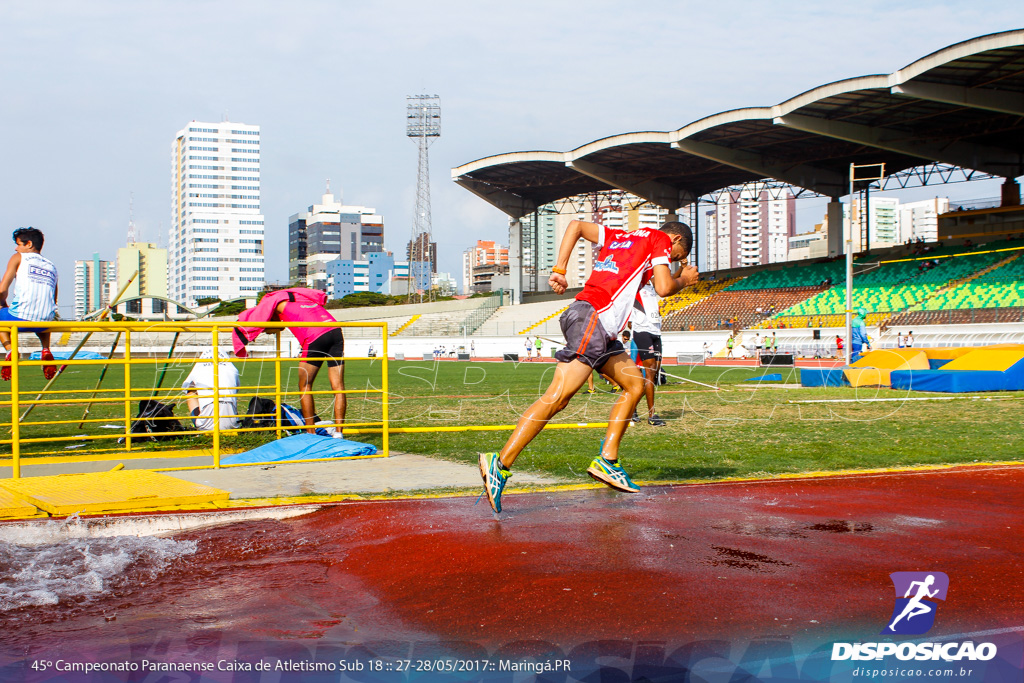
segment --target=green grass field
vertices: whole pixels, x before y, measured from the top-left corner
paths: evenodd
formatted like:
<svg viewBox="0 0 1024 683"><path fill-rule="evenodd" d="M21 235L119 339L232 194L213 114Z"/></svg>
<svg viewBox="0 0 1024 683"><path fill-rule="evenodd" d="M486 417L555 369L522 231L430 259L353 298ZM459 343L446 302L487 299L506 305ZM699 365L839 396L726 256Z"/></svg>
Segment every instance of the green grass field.
<svg viewBox="0 0 1024 683"><path fill-rule="evenodd" d="M979 400L907 401L863 403L797 404L789 402L822 399L919 398L938 395L885 390L840 388L814 389L740 386L743 381L765 370L669 367L667 371L725 389L719 392L680 382L658 388L656 409L669 426L631 425L623 442L621 458L635 479L668 480L778 474L842 468L865 468L1022 459L1024 450L1021 410L1024 394L996 393ZM390 405L392 428L514 424L521 412L544 391L555 367L552 363L391 362ZM119 435L102 424L123 424L123 373L112 366L103 383L120 402L94 406L89 417L98 421L76 428L85 406L64 404L38 407L27 421L76 420L72 425L23 425L22 457L61 453L78 456L94 448L120 451L112 439L84 441L81 435ZM517 461L517 467L566 478L579 477L598 450L604 429L545 430ZM499 449L510 432L506 430L392 434L391 449L474 463L479 452ZM359 392L349 396L348 422L380 421L380 362L352 361L346 367L346 387ZM599 380L597 394L579 393L555 422L585 423L604 422L616 397ZM98 366L78 366L61 377L53 389L91 391L99 374ZM158 365L132 366L133 397L149 397ZM273 364L247 363L243 368L242 385L273 384ZM159 444L143 444L142 449L192 449L210 446L210 436L199 435ZM273 437L248 433L221 437L226 449L245 450ZM23 402L44 384L33 367L23 380ZM163 387L178 387L188 368L180 365L169 372ZM329 416L329 395L316 398L320 416ZM284 364L288 389L295 390L294 364ZM784 384L798 384L798 371L782 369ZM359 434L351 438L381 445L381 435ZM87 393L63 393L50 399L87 398ZM3 407L0 418L9 423L11 409ZM187 413L183 402L175 410L179 417ZM26 441L40 438L63 440L45 443ZM319 379L317 389L327 389L325 377ZM67 451L66 445L86 445ZM176 389L169 397L182 397Z"/></svg>

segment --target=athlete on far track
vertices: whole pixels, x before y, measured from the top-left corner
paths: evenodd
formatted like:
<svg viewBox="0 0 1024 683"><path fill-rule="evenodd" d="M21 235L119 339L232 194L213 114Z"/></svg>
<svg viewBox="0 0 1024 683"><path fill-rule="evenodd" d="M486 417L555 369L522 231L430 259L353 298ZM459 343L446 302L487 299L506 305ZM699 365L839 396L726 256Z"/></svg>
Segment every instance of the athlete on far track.
<svg viewBox="0 0 1024 683"><path fill-rule="evenodd" d="M676 222L665 223L660 229L642 229L628 232L581 221L571 221L559 246L557 263L548 281L554 293L563 294L567 287L565 275L570 256L581 237L600 246L600 253L583 290L560 318L560 324L567 346L554 355L558 361L552 381L544 395L521 416L514 431L500 452L481 454L479 464L486 494L495 512L501 512L501 494L511 473L510 468L518 455L555 415L562 410L595 369L612 378L623 390L612 408L607 431L599 453L587 470L592 477L620 491L636 492L640 491L619 463L618 452L621 439L644 390L642 374L618 341L618 335L626 326L638 290L650 281L659 296L669 296L698 280L697 268L687 265L674 277L669 264L681 261L689 255L693 235L687 225Z"/></svg>

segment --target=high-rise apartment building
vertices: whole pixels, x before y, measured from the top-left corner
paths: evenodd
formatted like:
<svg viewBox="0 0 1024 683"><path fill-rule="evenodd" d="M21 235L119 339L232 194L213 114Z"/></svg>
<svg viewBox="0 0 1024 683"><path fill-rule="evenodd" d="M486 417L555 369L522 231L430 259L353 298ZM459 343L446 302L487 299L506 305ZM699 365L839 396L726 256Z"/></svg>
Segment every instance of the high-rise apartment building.
<svg viewBox="0 0 1024 683"><path fill-rule="evenodd" d="M117 277L118 289L124 286L133 273L138 273L137 277L125 291L123 298L143 296L168 297L168 250L151 243L135 242L117 250Z"/></svg>
<svg viewBox="0 0 1024 683"><path fill-rule="evenodd" d="M289 282L325 291L329 289L328 263L337 259L354 261L366 259L370 254L383 252L384 230L383 218L372 208L345 204L327 189L320 203L309 206L308 211L292 215L289 219Z"/></svg>
<svg viewBox="0 0 1024 683"><path fill-rule="evenodd" d="M949 199L945 197L936 197L932 199L902 204L898 207L899 215L899 232L898 243L904 243L909 240L914 241L920 238L927 242L933 242L938 240L938 215L949 212Z"/></svg>
<svg viewBox="0 0 1024 683"><path fill-rule="evenodd" d="M718 270L787 261L789 238L795 235L796 221L796 205L794 196L788 191L775 198L769 191L754 184L737 191L725 192L720 195L715 209L706 213L706 267L711 270Z"/></svg>
<svg viewBox="0 0 1024 683"><path fill-rule="evenodd" d="M418 235L407 243L406 255L407 259L410 263L429 263L430 272L426 274L427 278L425 282L430 283L430 276L437 272L437 246L436 242L430 241L428 233L424 232Z"/></svg>
<svg viewBox="0 0 1024 683"><path fill-rule="evenodd" d="M327 263L328 286L327 291L330 299L339 299L356 292L373 292L387 294L392 294L392 284L396 279L408 282L410 268L408 262L397 262L390 251L368 253L365 259L356 260L348 259L337 259ZM403 293L407 293L407 286Z"/></svg>
<svg viewBox="0 0 1024 683"><path fill-rule="evenodd" d="M210 123L193 122L178 132L172 147L172 198L173 206L168 255L168 297L192 307L200 298L215 297L224 300L255 296L264 288L264 217L261 212L260 187L260 126L231 122Z"/></svg>
<svg viewBox="0 0 1024 683"><path fill-rule="evenodd" d="M508 248L501 245L494 241L478 240L475 246L468 249L463 253L463 294L469 294L491 291L491 281L495 276L508 272Z"/></svg>
<svg viewBox="0 0 1024 683"><path fill-rule="evenodd" d="M101 260L96 252L91 260L75 260L75 318L81 320L89 313L107 305L109 301L111 286L116 283L116 264L111 261Z"/></svg>
<svg viewBox="0 0 1024 683"><path fill-rule="evenodd" d="M860 198L854 199L853 203L854 245L855 251L861 251L869 242L872 249L898 244L900 231L899 214L900 203L898 198L872 195L869 199L866 207ZM849 221L848 204L844 204L844 220Z"/></svg>

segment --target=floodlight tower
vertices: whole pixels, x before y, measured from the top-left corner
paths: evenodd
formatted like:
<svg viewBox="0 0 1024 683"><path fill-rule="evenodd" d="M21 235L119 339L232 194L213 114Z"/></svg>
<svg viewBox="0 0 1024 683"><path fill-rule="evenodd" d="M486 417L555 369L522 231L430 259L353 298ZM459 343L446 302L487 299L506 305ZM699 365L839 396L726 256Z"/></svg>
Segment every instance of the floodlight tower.
<svg viewBox="0 0 1024 683"><path fill-rule="evenodd" d="M428 148L441 134L440 126L441 118L439 99L437 95L407 96L407 136L414 139L418 146L418 161L416 203L409 250L409 300L411 301L423 282L429 299L434 299L431 284L432 271L430 255L432 235ZM423 296L419 294L419 300L423 301Z"/></svg>

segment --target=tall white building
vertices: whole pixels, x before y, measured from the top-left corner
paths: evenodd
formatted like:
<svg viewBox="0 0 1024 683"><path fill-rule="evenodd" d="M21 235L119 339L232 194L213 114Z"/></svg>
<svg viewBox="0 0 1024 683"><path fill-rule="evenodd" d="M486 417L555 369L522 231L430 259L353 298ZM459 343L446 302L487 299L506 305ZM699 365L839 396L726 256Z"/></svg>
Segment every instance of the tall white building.
<svg viewBox="0 0 1024 683"><path fill-rule="evenodd" d="M224 300L256 296L264 287L264 217L261 212L260 191L260 126L231 122L208 123L192 122L184 129L179 131L172 146L172 213L168 260L168 297L192 307L200 299L213 296Z"/></svg>
<svg viewBox="0 0 1024 683"><path fill-rule="evenodd" d="M907 203L899 205L899 242L904 243L908 240L914 241L920 238L927 242L933 242L938 240L938 215L949 212L949 199L945 197L936 197L932 199Z"/></svg>
<svg viewBox="0 0 1024 683"><path fill-rule="evenodd" d="M720 194L715 210L707 212L706 245L707 269L716 270L782 262L787 260L789 238L795 235L796 217L795 198L788 192L776 198L756 184L750 184L741 190Z"/></svg>
<svg viewBox="0 0 1024 683"><path fill-rule="evenodd" d="M101 260L98 254L94 254L92 260L75 260L75 319L81 319L89 313L108 304L111 296L110 291L112 285L116 286L116 263L112 261Z"/></svg>

